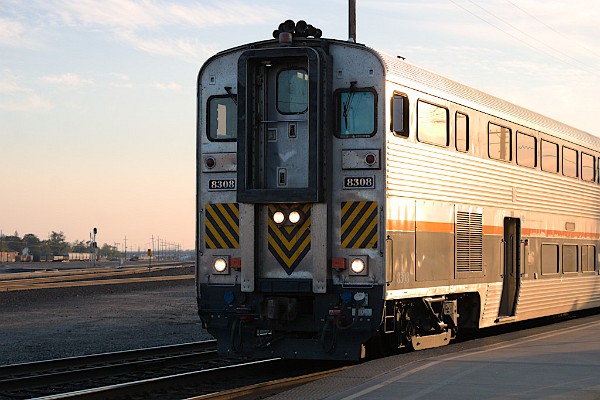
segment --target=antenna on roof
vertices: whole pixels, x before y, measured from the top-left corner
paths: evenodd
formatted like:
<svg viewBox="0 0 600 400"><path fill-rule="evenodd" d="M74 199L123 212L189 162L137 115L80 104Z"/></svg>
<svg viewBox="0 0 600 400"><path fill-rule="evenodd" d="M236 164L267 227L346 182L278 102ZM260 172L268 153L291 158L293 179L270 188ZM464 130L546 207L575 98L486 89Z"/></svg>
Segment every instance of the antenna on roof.
<svg viewBox="0 0 600 400"><path fill-rule="evenodd" d="M349 26L348 24L349 30L349 37L348 41L356 43L356 0L349 0Z"/></svg>

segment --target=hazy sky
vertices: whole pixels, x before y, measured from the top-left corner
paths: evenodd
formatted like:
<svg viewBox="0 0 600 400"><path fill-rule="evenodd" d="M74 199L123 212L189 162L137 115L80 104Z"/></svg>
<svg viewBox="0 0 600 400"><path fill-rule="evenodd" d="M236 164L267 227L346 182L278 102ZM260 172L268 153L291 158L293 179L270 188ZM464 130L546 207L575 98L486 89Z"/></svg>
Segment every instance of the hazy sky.
<svg viewBox="0 0 600 400"><path fill-rule="evenodd" d="M68 241L88 240L91 228L98 227L98 243L123 243L126 235L129 249L148 248L152 235L193 249L195 217L195 109L197 72L204 61L215 52L247 42L268 39L281 21L303 19L322 30L324 37L347 39L347 0L260 1L58 0L0 0L0 228L4 234L34 233L44 240L51 231L63 231ZM383 1L357 0L357 40L381 51L405 57L407 61L600 136L594 122L599 104L597 91L600 87L600 3L596 0L447 0Z"/></svg>

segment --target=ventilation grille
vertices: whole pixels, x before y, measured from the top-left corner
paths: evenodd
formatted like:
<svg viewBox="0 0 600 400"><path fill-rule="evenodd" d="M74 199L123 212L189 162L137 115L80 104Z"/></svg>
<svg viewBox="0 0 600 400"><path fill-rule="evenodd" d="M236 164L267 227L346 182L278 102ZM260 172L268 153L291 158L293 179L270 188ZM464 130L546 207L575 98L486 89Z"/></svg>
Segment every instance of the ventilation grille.
<svg viewBox="0 0 600 400"><path fill-rule="evenodd" d="M482 214L463 212L458 211L456 217L456 254L457 252L456 266L457 272L483 272L483 265L482 261L483 257L482 251L483 245L482 218Z"/></svg>

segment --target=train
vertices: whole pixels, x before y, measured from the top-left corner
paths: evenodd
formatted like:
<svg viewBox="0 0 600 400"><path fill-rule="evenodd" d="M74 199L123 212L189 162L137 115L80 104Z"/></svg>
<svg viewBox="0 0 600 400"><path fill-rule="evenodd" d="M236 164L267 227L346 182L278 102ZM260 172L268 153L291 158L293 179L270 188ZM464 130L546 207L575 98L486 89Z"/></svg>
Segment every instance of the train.
<svg viewBox="0 0 600 400"><path fill-rule="evenodd" d="M325 39L320 30L302 21L287 21L274 30L272 39L246 44L214 54L199 70L197 85L196 279L198 311L203 327L216 338L222 355L358 361L372 354L406 348L417 350L446 345L459 333L600 306L599 242L600 234L600 138L351 40Z"/></svg>

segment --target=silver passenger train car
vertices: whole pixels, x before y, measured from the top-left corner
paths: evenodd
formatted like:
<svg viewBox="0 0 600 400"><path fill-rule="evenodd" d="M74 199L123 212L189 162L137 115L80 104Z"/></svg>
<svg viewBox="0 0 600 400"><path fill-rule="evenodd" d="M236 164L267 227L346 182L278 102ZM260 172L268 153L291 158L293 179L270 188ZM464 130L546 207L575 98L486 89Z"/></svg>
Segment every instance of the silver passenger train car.
<svg viewBox="0 0 600 400"><path fill-rule="evenodd" d="M220 353L267 357L358 360L368 349L408 347L420 349L447 344L460 329L474 329L600 306L600 277L598 273L600 139L360 44L321 38L320 31L303 22L285 21L274 34L275 39L241 46L216 54L203 65L198 76L197 171L197 298L202 325L217 339Z"/></svg>

